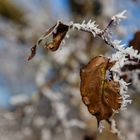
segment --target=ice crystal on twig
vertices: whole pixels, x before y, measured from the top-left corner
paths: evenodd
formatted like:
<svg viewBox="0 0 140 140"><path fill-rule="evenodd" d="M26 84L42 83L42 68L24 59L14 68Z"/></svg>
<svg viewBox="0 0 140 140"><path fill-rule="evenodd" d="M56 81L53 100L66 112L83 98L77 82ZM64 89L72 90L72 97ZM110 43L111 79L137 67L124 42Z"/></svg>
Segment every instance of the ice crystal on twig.
<svg viewBox="0 0 140 140"><path fill-rule="evenodd" d="M125 14L126 12L126 10L124 10L124 11L113 16L108 24L105 28L106 29L102 30L101 37L107 44L114 48L114 46L111 42L112 38L112 31L113 27L114 27L119 24L122 20L126 18Z"/></svg>
<svg viewBox="0 0 140 140"><path fill-rule="evenodd" d="M117 14L111 18L111 21L112 19L115 24L119 24L120 22L121 21L127 18L125 15L127 11L126 10L122 11L122 12Z"/></svg>
<svg viewBox="0 0 140 140"><path fill-rule="evenodd" d="M112 43L114 47L117 51L117 52L113 54L111 60L116 62L114 66L113 66L111 70L116 73L118 73L113 77L115 77L114 80L118 82L119 82L120 88L120 93L122 96L123 101L122 102L121 110L126 110L126 107L128 103L131 103L131 100L126 99L130 96L126 95L128 86L130 84L126 83L123 79L120 79L121 75L121 68L126 64L129 62L130 63L134 63L132 62L134 61L130 62L129 59L138 59L138 60L140 59L140 55L139 55L137 50L135 50L131 47L126 47L125 44L121 44L121 41L117 40L114 41L112 41Z"/></svg>
<svg viewBox="0 0 140 140"><path fill-rule="evenodd" d="M117 129L115 120L111 117L109 120L111 124L111 132L117 135L121 140L125 140L125 138L126 137L122 136L121 132Z"/></svg>
<svg viewBox="0 0 140 140"><path fill-rule="evenodd" d="M81 23L83 24L75 23L71 23L70 26L71 28L80 30L88 32L91 32L95 38L96 35L101 33L101 30L97 27L99 26L95 24L95 21L90 20L86 23L85 24L85 20Z"/></svg>
<svg viewBox="0 0 140 140"><path fill-rule="evenodd" d="M101 122L100 120L98 129L101 134L104 128L105 128L102 120Z"/></svg>

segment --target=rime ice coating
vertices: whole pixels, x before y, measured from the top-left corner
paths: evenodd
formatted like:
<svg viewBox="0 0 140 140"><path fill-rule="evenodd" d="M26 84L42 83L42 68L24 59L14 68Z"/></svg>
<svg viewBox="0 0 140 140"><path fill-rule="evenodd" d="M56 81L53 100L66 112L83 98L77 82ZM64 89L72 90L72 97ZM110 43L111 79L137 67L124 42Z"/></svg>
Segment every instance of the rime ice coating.
<svg viewBox="0 0 140 140"><path fill-rule="evenodd" d="M130 96L126 94L127 92L128 87L129 83L127 83L122 79L120 79L121 69L124 65L128 63L129 61L129 57L131 59L135 59L135 58L139 60L140 58L140 54L138 54L138 51L133 49L132 47L126 47L125 44L121 44L121 41L116 40L112 42L112 43L114 47L115 49L116 47L117 52L112 55L111 60L112 61L116 61L115 65L111 68L111 72L112 70L115 74L114 75L114 80L119 82L120 86L120 93L122 96L123 101L122 103L121 110L125 110L127 105L127 103L131 103L131 101L132 100L126 99ZM129 62L131 63L132 63L134 62Z"/></svg>
<svg viewBox="0 0 140 140"><path fill-rule="evenodd" d="M127 11L125 10L121 12L113 16L113 17L110 19L114 21L114 23L118 24L123 20L127 18L125 15Z"/></svg>
<svg viewBox="0 0 140 140"><path fill-rule="evenodd" d="M90 20L86 23L85 24L85 19L81 24L77 23L71 23L70 26L71 27L74 29L83 30L84 31L91 32L95 38L96 35L101 33L101 30L99 29L97 24L95 24L95 21Z"/></svg>

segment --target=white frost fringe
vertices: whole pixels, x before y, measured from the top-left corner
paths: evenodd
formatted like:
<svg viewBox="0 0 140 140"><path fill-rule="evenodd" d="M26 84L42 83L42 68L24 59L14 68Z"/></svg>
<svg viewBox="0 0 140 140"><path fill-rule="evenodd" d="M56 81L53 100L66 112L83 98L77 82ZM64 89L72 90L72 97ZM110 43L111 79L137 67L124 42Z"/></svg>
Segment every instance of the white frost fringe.
<svg viewBox="0 0 140 140"><path fill-rule="evenodd" d="M85 23L85 19L81 24L77 23L75 23L71 22L70 25L73 29L83 30L89 32L91 32L95 38L96 35L101 33L101 30L99 29L97 24L95 24L95 21L89 20L88 23Z"/></svg>
<svg viewBox="0 0 140 140"><path fill-rule="evenodd" d="M112 42L113 46L115 47L117 51L116 53L112 55L111 60L112 61L116 61L115 65L111 68L111 71L114 72L114 77L113 77L116 82L119 82L120 88L120 93L122 96L123 101L122 102L121 110L126 110L127 103L131 103L131 100L128 100L129 95L125 94L127 93L129 83L127 83L122 79L120 79L121 73L121 68L130 61L129 60L127 57L128 56L131 58L129 59L133 59L135 58L139 60L140 58L140 54L138 54L138 50L135 50L131 47L126 47L125 44L121 44L120 45L121 41L116 40Z"/></svg>
<svg viewBox="0 0 140 140"><path fill-rule="evenodd" d="M116 128L116 122L115 121L112 117L108 120L111 122L111 126L109 127L111 127L111 131L112 133L117 135L119 139L120 138L121 140L125 140L125 139L124 135L123 137L120 131Z"/></svg>
<svg viewBox="0 0 140 140"><path fill-rule="evenodd" d="M102 120L101 122L100 120L98 129L101 134L104 128L105 128Z"/></svg>
<svg viewBox="0 0 140 140"><path fill-rule="evenodd" d="M114 23L119 24L122 20L127 18L125 15L127 11L125 10L123 11L120 13L119 13L111 18L111 20L115 21L114 22Z"/></svg>
<svg viewBox="0 0 140 140"><path fill-rule="evenodd" d="M113 117L111 117L109 118L110 126L110 130L114 135L115 133L120 140L125 140L125 138L118 129L117 130L115 119L114 121ZM101 134L104 128L105 128L103 122L103 121L104 120L100 121L98 129Z"/></svg>

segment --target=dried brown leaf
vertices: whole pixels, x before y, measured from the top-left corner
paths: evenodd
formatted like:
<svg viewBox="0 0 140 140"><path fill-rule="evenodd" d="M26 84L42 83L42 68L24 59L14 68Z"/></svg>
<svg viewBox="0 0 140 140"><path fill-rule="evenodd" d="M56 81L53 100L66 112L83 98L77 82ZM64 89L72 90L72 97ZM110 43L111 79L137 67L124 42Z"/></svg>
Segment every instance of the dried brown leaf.
<svg viewBox="0 0 140 140"><path fill-rule="evenodd" d="M40 46L49 49L47 50L56 51L58 49L61 43L65 36L68 31L69 27L68 25L64 24L63 23L59 21L60 22L56 22L58 23L49 29L48 30L45 34L40 37L37 42L36 45L31 48L31 53L29 57L28 56L28 60L30 60L35 56L36 52L37 46Z"/></svg>
<svg viewBox="0 0 140 140"><path fill-rule="evenodd" d="M134 46L132 47L140 52L140 31L138 31L134 34L134 38L129 42L129 46Z"/></svg>
<svg viewBox="0 0 140 140"><path fill-rule="evenodd" d="M98 122L99 122L102 120L108 120L113 114L113 110L119 110L120 106L121 108L121 103L122 99L121 97L119 88L120 88L119 84L111 79L108 79L106 75L107 70L111 70L110 69L114 63L108 61L110 60L102 56L98 56L94 58L85 66L85 67L81 69L80 75L81 79L81 83L80 87L82 99L84 103L87 107L90 113L96 117Z"/></svg>

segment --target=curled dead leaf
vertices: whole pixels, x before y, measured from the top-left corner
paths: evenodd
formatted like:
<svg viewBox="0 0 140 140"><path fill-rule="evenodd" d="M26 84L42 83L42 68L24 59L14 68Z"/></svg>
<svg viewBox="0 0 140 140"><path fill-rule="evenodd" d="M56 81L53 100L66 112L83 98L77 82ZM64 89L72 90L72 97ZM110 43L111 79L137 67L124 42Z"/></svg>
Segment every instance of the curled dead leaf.
<svg viewBox="0 0 140 140"><path fill-rule="evenodd" d="M36 50L38 46L41 47L47 48L48 50L55 51L58 49L61 43L68 31L69 27L68 25L61 23L63 22L58 21L57 24L54 25L54 26L47 30L47 32L42 35L38 40L35 45L35 47L34 45L31 49L31 53L29 57L28 56L28 61L32 59L35 55L36 54Z"/></svg>
<svg viewBox="0 0 140 140"><path fill-rule="evenodd" d="M131 41L130 39L129 46L134 46L132 47L140 52L140 31L137 31L134 35L134 37Z"/></svg>
<svg viewBox="0 0 140 140"><path fill-rule="evenodd" d="M109 118L113 115L114 110L119 110L121 106L121 103L122 99L120 93L120 87L118 83L107 77L107 73L114 64L114 62L110 62L109 59L102 56L98 56L94 58L83 68L82 68L80 72L81 82L80 88L82 99L84 103L87 107L90 113L96 117L98 122L98 123L102 120L107 120L108 122Z"/></svg>

